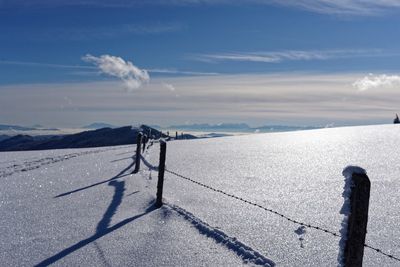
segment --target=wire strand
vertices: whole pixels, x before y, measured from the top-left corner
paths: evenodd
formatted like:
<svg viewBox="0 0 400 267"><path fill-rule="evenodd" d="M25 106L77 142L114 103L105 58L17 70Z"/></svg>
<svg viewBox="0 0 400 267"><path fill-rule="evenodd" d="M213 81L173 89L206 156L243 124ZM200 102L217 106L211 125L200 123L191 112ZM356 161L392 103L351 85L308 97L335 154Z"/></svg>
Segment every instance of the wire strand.
<svg viewBox="0 0 400 267"><path fill-rule="evenodd" d="M196 181L188 177L186 177L175 172L166 169L165 171L181 178L189 181L196 184L213 191L243 202L262 209L266 211L277 215L287 220L288 221L298 225L303 226L310 228L330 234L337 237L340 237L340 234L334 232L324 228L307 223L301 222L297 220L291 218L283 214L269 208L265 207L261 205L245 199L223 191L204 184Z"/></svg>
<svg viewBox="0 0 400 267"><path fill-rule="evenodd" d="M336 237L341 237L341 235L332 231L323 228L319 226L314 225L296 220L276 211L253 202L223 191L202 183L194 180L190 178L169 170L165 168L165 171L173 175L186 180L215 192L220 193L234 199L241 201L245 203L262 209L266 211L277 215L295 224L313 229L324 232ZM400 261L400 258L397 257L391 254L386 253L379 249L365 243L364 247L371 249L378 253L396 261Z"/></svg>

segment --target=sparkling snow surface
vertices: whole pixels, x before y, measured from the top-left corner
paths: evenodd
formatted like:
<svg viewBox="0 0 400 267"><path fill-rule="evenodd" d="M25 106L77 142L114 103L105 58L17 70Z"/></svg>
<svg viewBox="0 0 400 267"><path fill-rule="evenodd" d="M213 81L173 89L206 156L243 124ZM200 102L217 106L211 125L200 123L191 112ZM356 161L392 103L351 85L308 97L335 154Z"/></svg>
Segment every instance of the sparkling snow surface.
<svg viewBox="0 0 400 267"><path fill-rule="evenodd" d="M157 171L151 171L142 163L140 173L131 175L135 146L123 146L106 148L0 153L0 262L2 266L25 266L54 264L60 266L236 266L240 265L291 266L336 266L340 239L329 234L297 225L269 212L204 188L169 173L165 173L164 196L167 205L160 209L152 208L157 182ZM173 141L167 143L167 169L274 210L298 221L312 224L339 233L343 216L339 213L343 204L344 168L350 164L365 168L371 181L371 191L367 243L391 254L400 256L400 166L400 127L396 125L338 128L285 133L274 133L185 141ZM400 266L398 262L365 248L364 266ZM146 160L154 165L158 163L159 149L156 143L145 155Z"/></svg>

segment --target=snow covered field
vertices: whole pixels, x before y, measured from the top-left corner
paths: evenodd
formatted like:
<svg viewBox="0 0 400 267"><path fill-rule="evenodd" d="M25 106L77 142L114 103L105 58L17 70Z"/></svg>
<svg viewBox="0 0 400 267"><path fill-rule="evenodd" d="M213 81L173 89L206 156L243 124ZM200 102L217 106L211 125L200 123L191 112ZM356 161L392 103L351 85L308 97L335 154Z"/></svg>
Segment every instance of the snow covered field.
<svg viewBox="0 0 400 267"><path fill-rule="evenodd" d="M156 193L157 172L149 170L142 162L141 172L131 175L135 146L122 146L105 148L0 153L0 261L2 266L45 266L53 263L57 266L236 266L245 265L286 266L337 266L339 238L323 232L299 226L277 215L202 187L169 173L165 173L164 198L167 203L163 208L155 209L151 206ZM298 221L312 224L338 233L343 216L339 212L343 202L342 196L344 181L342 170L348 165L357 165L366 169L371 182L371 193L367 243L391 254L400 256L400 210L399 206L400 170L397 164L400 157L400 129L397 124L376 126L350 127L283 133L274 133L185 141L174 141L167 144L167 169L226 192L259 204ZM365 248L364 266L400 266L399 262ZM154 165L158 163L159 148L157 144L144 154L146 160Z"/></svg>

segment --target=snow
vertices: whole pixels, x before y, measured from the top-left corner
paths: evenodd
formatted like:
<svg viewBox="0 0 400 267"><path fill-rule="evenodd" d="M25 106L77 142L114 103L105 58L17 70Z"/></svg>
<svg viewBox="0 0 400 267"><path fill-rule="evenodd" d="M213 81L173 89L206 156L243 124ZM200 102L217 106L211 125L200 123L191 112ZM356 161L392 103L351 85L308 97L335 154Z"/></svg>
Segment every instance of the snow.
<svg viewBox="0 0 400 267"><path fill-rule="evenodd" d="M44 266L53 262L55 266L251 266L337 266L340 239L318 230L302 227L272 213L199 186L165 172L164 199L167 204L158 210L153 207L156 192L157 176L156 166L159 158L159 144L155 143L143 156L147 164L142 163L140 172L132 175L135 146L0 153L0 227L2 235L0 242L0 261L2 266ZM357 165L367 170L371 183L371 191L367 243L395 255L400 255L398 222L400 218L399 204L400 168L396 167L400 152L400 128L396 125L377 126L347 127L284 133L274 133L195 140L178 140L167 143L167 169L274 210L298 221L312 224L339 233L344 215L339 213L343 204L343 168L349 165ZM397 262L365 247L364 266L399 266Z"/></svg>
<svg viewBox="0 0 400 267"><path fill-rule="evenodd" d="M227 236L225 233L218 229L210 226L206 223L189 212L177 206L168 204L164 206L173 210L183 217L197 228L199 232L205 235L214 239L219 243L221 243L233 251L247 263L251 263L257 265L267 266L267 267L276 265L274 262L266 258L262 255L248 246L237 240L236 238Z"/></svg>
<svg viewBox="0 0 400 267"><path fill-rule="evenodd" d="M341 237L339 243L338 266L344 266L344 254L345 246L347 239L348 226L348 222L351 211L351 204L350 200L352 189L354 186L353 182L352 177L354 173L363 174L367 174L363 168L356 166L347 166L342 173L345 179L344 178L345 183L344 184L342 196L344 200L343 205L340 211L340 214L343 214L343 219L341 223L341 227L340 231Z"/></svg>
<svg viewBox="0 0 400 267"><path fill-rule="evenodd" d="M304 235L305 235L307 231L306 232L306 228L305 226L301 226L299 227L294 231L298 236L298 238L300 242L300 247L303 248L304 248L303 239L304 241Z"/></svg>

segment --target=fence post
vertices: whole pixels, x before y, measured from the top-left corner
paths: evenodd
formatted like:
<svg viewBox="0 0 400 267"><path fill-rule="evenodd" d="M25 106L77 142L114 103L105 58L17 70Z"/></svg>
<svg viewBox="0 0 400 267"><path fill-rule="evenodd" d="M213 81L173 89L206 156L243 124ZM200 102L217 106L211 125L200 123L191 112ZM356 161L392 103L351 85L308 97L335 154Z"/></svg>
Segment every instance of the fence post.
<svg viewBox="0 0 400 267"><path fill-rule="evenodd" d="M370 181L368 177L365 173L359 173L353 172L352 179L354 186L352 189L350 199L351 209L348 223L347 240L344 250L344 259L345 267L355 267L362 266L365 240L368 220L368 214L370 191Z"/></svg>
<svg viewBox="0 0 400 267"><path fill-rule="evenodd" d="M157 187L156 202L155 206L158 208L162 206L162 196L163 192L164 176L165 167L166 153L166 142L162 140L160 143L160 155L158 171L158 180Z"/></svg>
<svg viewBox="0 0 400 267"><path fill-rule="evenodd" d="M147 135L146 134L142 136L142 141L143 145L142 149L142 153L144 153L146 147L147 141Z"/></svg>
<svg viewBox="0 0 400 267"><path fill-rule="evenodd" d="M138 173L140 168L141 154L141 147L142 137L142 133L139 132L137 136L137 144L136 153L135 164L135 168L133 172L134 173Z"/></svg>

